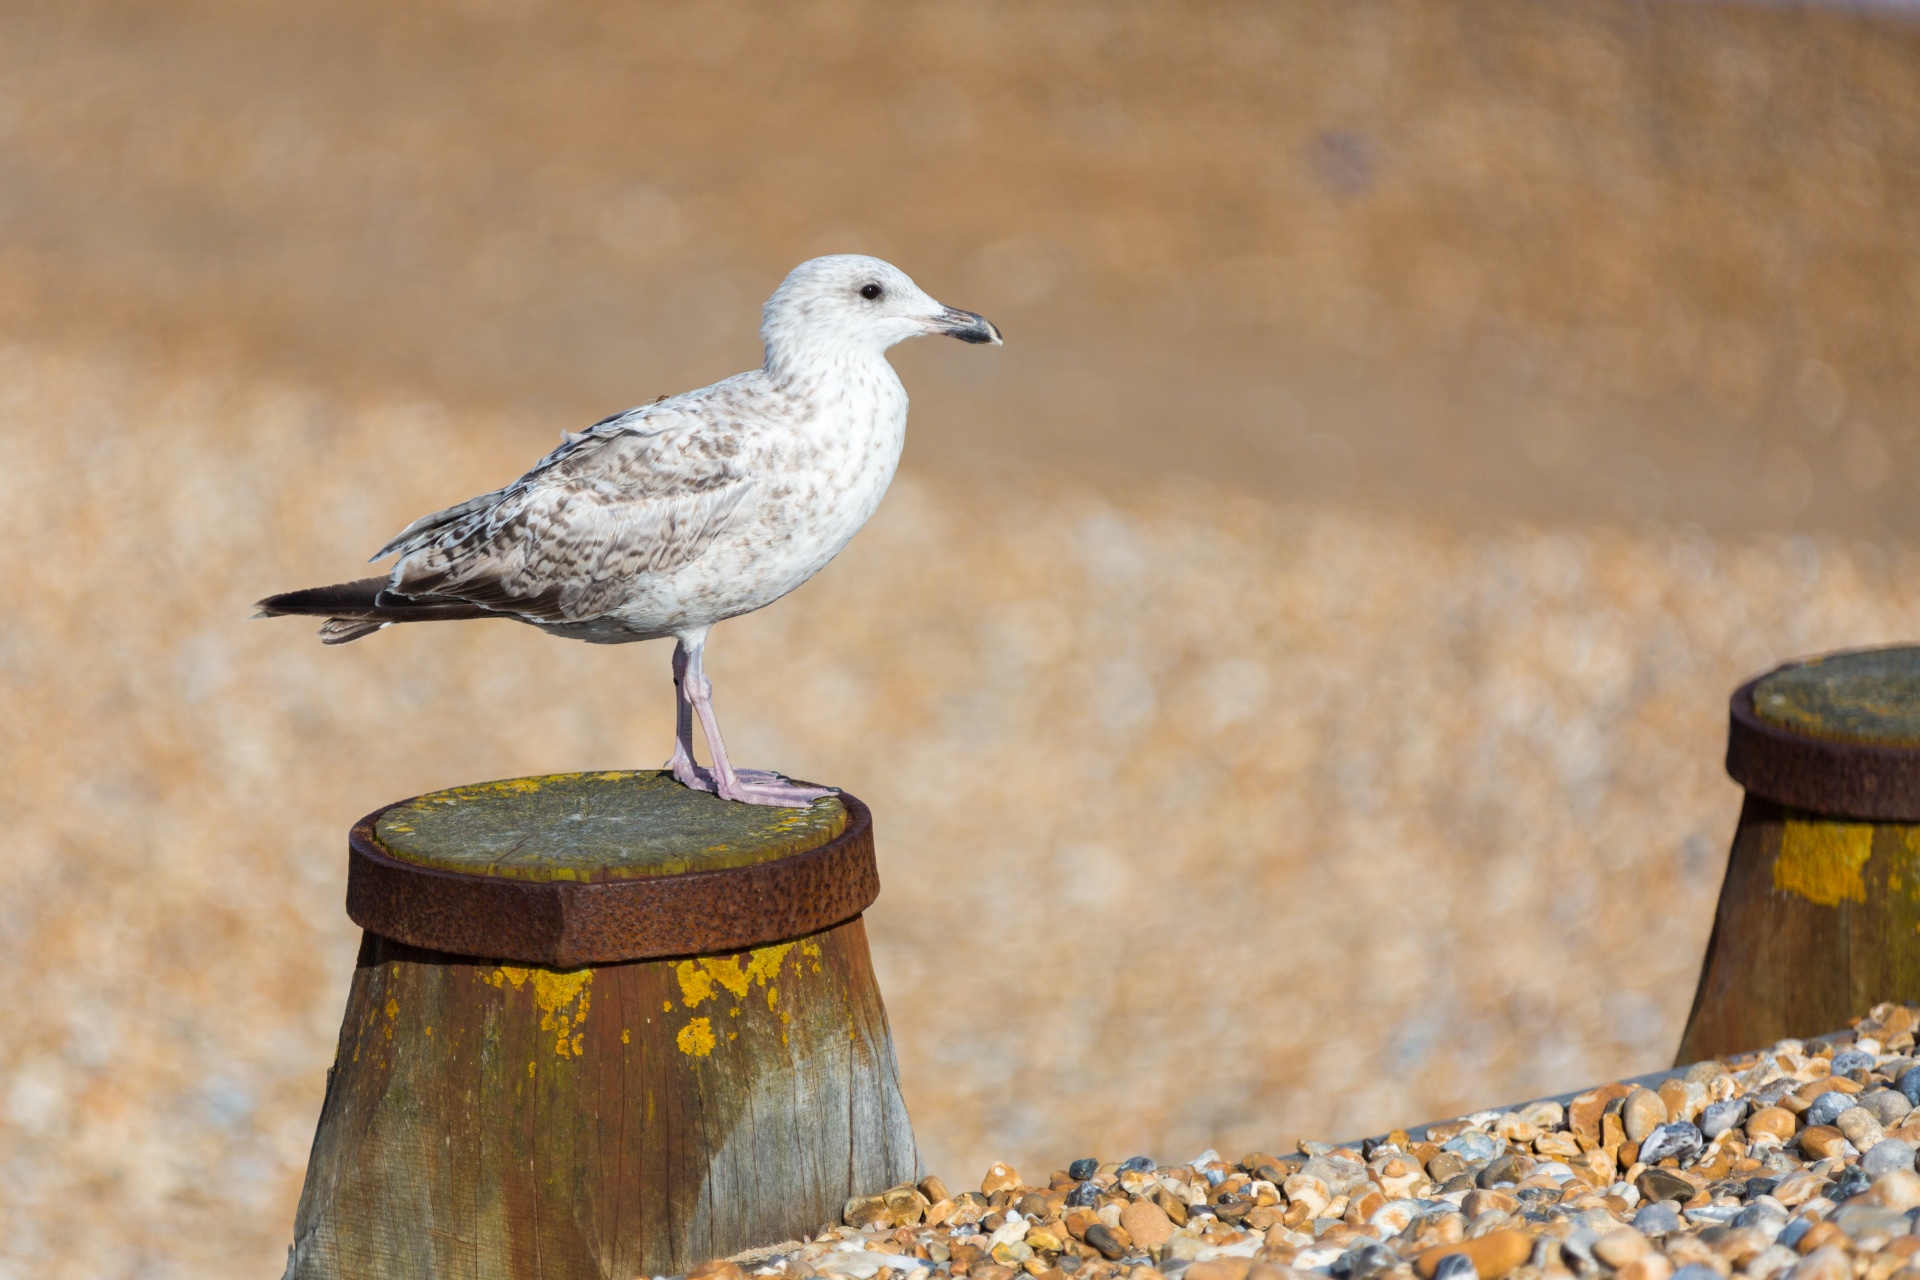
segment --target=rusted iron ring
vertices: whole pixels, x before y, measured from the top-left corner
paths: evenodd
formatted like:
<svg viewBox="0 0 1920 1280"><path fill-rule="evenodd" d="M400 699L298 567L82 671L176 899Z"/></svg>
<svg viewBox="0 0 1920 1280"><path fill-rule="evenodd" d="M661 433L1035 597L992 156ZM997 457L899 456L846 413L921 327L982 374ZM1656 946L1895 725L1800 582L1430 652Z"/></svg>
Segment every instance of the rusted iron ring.
<svg viewBox="0 0 1920 1280"><path fill-rule="evenodd" d="M1733 778L1753 794L1795 808L1838 817L1873 821L1920 822L1920 750L1908 747L1819 738L1771 724L1760 718L1754 709L1753 694L1764 675L1742 685L1732 696L1726 769Z"/></svg>
<svg viewBox="0 0 1920 1280"><path fill-rule="evenodd" d="M364 817L350 832L347 913L361 927L401 943L460 955L566 967L743 950L813 933L855 918L876 900L880 889L868 807L842 792L848 819L844 831L825 844L798 854L743 867L602 882L538 881L443 871L397 860L382 850L374 826L395 803Z"/></svg>

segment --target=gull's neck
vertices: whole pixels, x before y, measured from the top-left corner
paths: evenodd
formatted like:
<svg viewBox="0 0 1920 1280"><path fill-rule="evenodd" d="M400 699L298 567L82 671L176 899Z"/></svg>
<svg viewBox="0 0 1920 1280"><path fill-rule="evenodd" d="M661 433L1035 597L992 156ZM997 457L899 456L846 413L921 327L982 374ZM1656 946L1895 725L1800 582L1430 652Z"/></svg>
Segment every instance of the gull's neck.
<svg viewBox="0 0 1920 1280"><path fill-rule="evenodd" d="M869 344L824 341L811 343L786 342L767 345L762 372L775 388L800 400L840 399L867 388L884 397L890 392L905 393L884 351Z"/></svg>

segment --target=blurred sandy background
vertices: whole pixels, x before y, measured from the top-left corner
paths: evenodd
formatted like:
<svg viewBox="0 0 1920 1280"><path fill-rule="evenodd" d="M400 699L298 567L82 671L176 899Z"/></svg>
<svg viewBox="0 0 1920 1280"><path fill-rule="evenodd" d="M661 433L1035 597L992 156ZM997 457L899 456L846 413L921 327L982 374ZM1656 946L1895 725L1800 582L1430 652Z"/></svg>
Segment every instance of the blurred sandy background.
<svg viewBox="0 0 1920 1280"><path fill-rule="evenodd" d="M1660 3L928 4L10 4L0 8L0 876L0 960L11 1010L0 1036L0 1277L277 1276L357 939L342 911L345 827L388 799L523 772L657 764L670 747L667 649L568 646L510 624L410 629L323 651L303 623L243 621L264 592L341 578L401 523L514 476L568 427L754 363L757 305L788 266L817 251L875 251L1006 328L1004 351L923 342L897 353L915 403L907 470L872 527L807 590L718 632L712 656L724 718L744 760L847 785L876 809L886 892L869 919L916 1124L932 1165L964 1183L996 1157L1042 1172L1078 1154L1171 1156L1367 1131L1664 1065L1686 1012L1739 796L1720 771L1726 693L1782 657L1920 633L1920 29L1891 14Z"/></svg>

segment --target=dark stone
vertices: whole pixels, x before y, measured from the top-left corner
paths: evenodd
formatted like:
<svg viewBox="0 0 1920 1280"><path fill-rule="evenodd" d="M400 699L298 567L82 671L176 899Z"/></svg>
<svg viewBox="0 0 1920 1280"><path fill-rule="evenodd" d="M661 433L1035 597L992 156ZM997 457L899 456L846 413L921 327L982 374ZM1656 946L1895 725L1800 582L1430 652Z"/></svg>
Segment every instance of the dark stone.
<svg viewBox="0 0 1920 1280"><path fill-rule="evenodd" d="M1427 1163L1426 1170L1430 1178L1437 1184L1444 1183L1453 1178L1468 1171L1468 1165L1465 1159L1453 1152L1444 1150L1433 1156Z"/></svg>
<svg viewBox="0 0 1920 1280"><path fill-rule="evenodd" d="M1871 1071L1875 1063L1874 1056L1858 1050L1850 1049L1835 1054L1830 1065L1830 1074L1845 1076L1854 1071L1861 1070Z"/></svg>
<svg viewBox="0 0 1920 1280"><path fill-rule="evenodd" d="M1438 1188L1438 1194L1443 1196L1459 1192L1464 1193L1476 1188L1471 1174L1463 1172L1450 1178Z"/></svg>
<svg viewBox="0 0 1920 1280"><path fill-rule="evenodd" d="M1078 1183L1068 1194L1065 1201L1066 1207L1084 1207L1093 1208L1099 1205L1101 1190L1097 1184L1089 1179Z"/></svg>
<svg viewBox="0 0 1920 1280"><path fill-rule="evenodd" d="M1020 1199L1015 1210L1023 1216L1040 1221L1046 1220L1050 1215L1050 1207L1045 1197L1037 1193L1030 1193Z"/></svg>
<svg viewBox="0 0 1920 1280"><path fill-rule="evenodd" d="M1502 1183L1517 1183L1520 1179L1517 1163L1512 1155L1502 1155L1492 1160L1480 1171L1475 1180L1480 1188L1490 1189Z"/></svg>
<svg viewBox="0 0 1920 1280"><path fill-rule="evenodd" d="M1127 1159L1118 1166L1118 1172L1124 1173L1131 1172L1152 1172L1156 1170L1157 1166L1153 1159L1144 1155L1139 1155Z"/></svg>
<svg viewBox="0 0 1920 1280"><path fill-rule="evenodd" d="M1872 1178L1867 1172L1856 1165L1845 1167L1825 1194L1837 1204L1845 1201L1866 1191L1872 1184Z"/></svg>
<svg viewBox="0 0 1920 1280"><path fill-rule="evenodd" d="M1478 1272L1470 1256L1463 1253L1454 1253L1441 1258L1436 1265L1434 1273L1434 1280L1479 1280Z"/></svg>
<svg viewBox="0 0 1920 1280"><path fill-rule="evenodd" d="M1097 1250L1109 1261L1117 1260L1124 1256L1126 1251L1111 1229L1103 1224L1097 1223L1088 1228L1084 1237L1085 1243Z"/></svg>
<svg viewBox="0 0 1920 1280"><path fill-rule="evenodd" d="M1914 1106L1920 1106L1920 1066L1916 1066L1901 1074L1895 1086Z"/></svg>
<svg viewBox="0 0 1920 1280"><path fill-rule="evenodd" d="M1076 1182L1083 1181L1091 1177L1097 1172L1099 1161L1091 1156L1073 1160L1069 1166L1067 1172Z"/></svg>
<svg viewBox="0 0 1920 1280"><path fill-rule="evenodd" d="M1684 1204L1696 1195L1697 1190L1691 1182L1669 1171L1657 1168L1646 1170L1635 1183L1645 1202L1673 1201Z"/></svg>

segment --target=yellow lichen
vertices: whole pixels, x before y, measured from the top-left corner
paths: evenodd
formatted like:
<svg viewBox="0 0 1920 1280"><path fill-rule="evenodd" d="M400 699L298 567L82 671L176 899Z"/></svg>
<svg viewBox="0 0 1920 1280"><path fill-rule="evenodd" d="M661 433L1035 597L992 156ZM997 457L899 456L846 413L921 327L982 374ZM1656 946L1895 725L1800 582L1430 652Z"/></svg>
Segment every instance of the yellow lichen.
<svg viewBox="0 0 1920 1280"><path fill-rule="evenodd" d="M708 1017L695 1017L676 1036L677 1046L684 1055L702 1057L710 1055L717 1044Z"/></svg>
<svg viewBox="0 0 1920 1280"><path fill-rule="evenodd" d="M630 1033L628 1029L623 1029L621 1033L621 1044L630 1044Z"/></svg>
<svg viewBox="0 0 1920 1280"><path fill-rule="evenodd" d="M681 962L675 970L685 1005L691 1009L716 996L717 991L723 989L737 998L744 998L753 984L765 986L778 975L783 960L794 944L786 943L758 949L748 953L746 965L743 969L738 956L705 957Z"/></svg>
<svg viewBox="0 0 1920 1280"><path fill-rule="evenodd" d="M1773 885L1776 890L1792 893L1818 905L1834 907L1845 901L1866 902L1863 870L1872 853L1873 824L1791 819L1785 822L1780 852L1773 866Z"/></svg>

